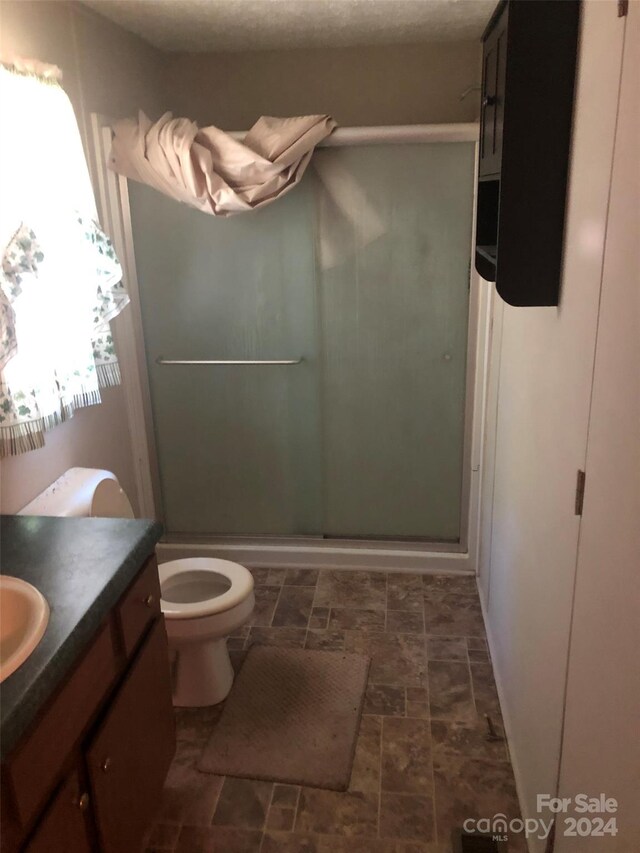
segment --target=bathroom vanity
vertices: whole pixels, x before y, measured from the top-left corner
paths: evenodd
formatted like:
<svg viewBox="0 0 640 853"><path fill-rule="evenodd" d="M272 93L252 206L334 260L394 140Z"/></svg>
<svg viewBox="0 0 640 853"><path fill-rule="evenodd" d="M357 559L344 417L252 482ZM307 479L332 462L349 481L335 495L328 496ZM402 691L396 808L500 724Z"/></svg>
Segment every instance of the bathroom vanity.
<svg viewBox="0 0 640 853"><path fill-rule="evenodd" d="M157 810L164 781L176 745L166 635L160 607L160 592L154 548L162 529L154 522L120 519L69 518L14 516L1 518L2 573L28 581L46 597L51 611L45 635L26 661L1 684L2 792L2 853L24 850L34 853L81 853L98 850L113 853L139 850L146 829Z"/></svg>

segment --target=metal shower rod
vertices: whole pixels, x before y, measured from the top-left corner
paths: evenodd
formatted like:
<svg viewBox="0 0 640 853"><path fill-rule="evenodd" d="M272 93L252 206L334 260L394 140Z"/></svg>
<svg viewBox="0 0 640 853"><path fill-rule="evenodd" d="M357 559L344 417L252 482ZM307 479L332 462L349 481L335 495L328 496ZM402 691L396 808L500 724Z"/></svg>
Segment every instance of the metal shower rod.
<svg viewBox="0 0 640 853"><path fill-rule="evenodd" d="M339 147L359 145L443 142L456 142L477 141L479 129L478 123L423 124L390 126L338 127L325 139L317 147ZM241 141L246 135L248 131L233 131L229 135Z"/></svg>

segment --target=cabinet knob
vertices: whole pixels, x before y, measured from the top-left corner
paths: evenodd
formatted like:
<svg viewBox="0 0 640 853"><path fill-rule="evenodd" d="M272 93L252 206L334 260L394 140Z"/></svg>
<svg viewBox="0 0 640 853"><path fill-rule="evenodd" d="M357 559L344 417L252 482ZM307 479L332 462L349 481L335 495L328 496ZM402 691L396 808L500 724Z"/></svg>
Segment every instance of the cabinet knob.
<svg viewBox="0 0 640 853"><path fill-rule="evenodd" d="M87 810L89 806L90 800L89 793L85 792L78 796L75 802L76 806L83 812Z"/></svg>
<svg viewBox="0 0 640 853"><path fill-rule="evenodd" d="M483 98L482 105L484 107L492 106L496 104L497 100L496 96L492 95L488 95Z"/></svg>
<svg viewBox="0 0 640 853"><path fill-rule="evenodd" d="M155 600L153 595L149 594L144 600L144 604L150 609L153 605Z"/></svg>
<svg viewBox="0 0 640 853"><path fill-rule="evenodd" d="M110 757L107 757L102 761L101 766L101 770L106 773L110 768L112 763L112 759Z"/></svg>

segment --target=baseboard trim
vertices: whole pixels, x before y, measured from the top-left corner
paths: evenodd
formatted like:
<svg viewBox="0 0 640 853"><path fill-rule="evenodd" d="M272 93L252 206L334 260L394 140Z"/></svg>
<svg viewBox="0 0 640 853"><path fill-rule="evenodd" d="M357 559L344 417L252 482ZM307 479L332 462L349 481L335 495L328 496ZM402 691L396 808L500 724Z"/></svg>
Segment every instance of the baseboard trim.
<svg viewBox="0 0 640 853"><path fill-rule="evenodd" d="M488 605L481 584L478 582L478 591L487 640L491 659L491 663L503 720L509 755L513 771L517 795L522 817L540 817L540 815L527 815L523 814L522 777L518 762L518 758L510 747L514 741L512 737L513 726L508 711L508 707L505 697L505 693L499 670L496 665L497 658L495 651L497 647L494 639L488 614ZM527 839L527 846L530 853L540 853L532 848L530 843L531 839Z"/></svg>

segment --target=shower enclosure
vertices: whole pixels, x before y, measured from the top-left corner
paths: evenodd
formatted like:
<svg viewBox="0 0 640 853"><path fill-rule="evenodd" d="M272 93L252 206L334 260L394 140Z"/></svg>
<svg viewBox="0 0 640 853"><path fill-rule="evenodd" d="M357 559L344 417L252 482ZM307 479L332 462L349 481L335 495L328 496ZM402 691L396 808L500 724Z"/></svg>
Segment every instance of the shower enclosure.
<svg viewBox="0 0 640 853"><path fill-rule="evenodd" d="M210 217L130 181L128 194L165 525L168 535L199 536L317 537L458 544L463 536L467 400L467 352L475 145L469 134L461 141L360 144L318 149L300 186L264 209L226 219Z"/></svg>

